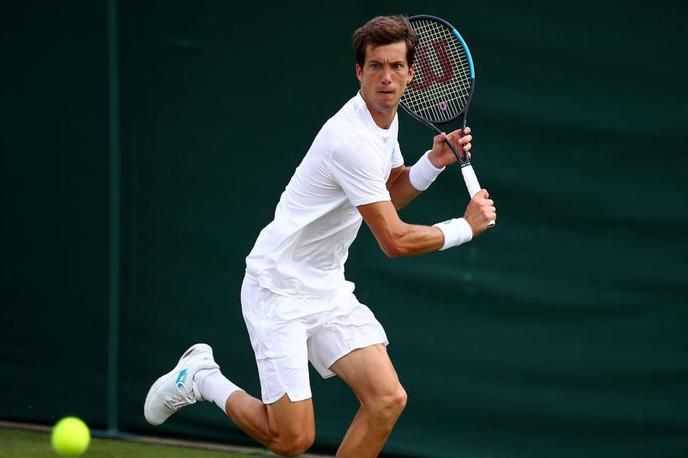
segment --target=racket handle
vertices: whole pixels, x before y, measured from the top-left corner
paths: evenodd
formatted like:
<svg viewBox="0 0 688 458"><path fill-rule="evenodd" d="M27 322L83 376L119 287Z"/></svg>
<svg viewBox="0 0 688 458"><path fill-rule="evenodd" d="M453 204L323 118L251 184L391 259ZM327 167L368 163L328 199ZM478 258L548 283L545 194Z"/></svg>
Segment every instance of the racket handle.
<svg viewBox="0 0 688 458"><path fill-rule="evenodd" d="M481 189L481 187L478 180L472 165L469 164L461 167L462 174L470 196L472 199ZM493 220L488 223L488 228L491 228L495 226L495 221Z"/></svg>
<svg viewBox="0 0 688 458"><path fill-rule="evenodd" d="M462 174L470 196L472 198L482 189L479 183L476 175L472 165L468 164L468 165L461 167Z"/></svg>

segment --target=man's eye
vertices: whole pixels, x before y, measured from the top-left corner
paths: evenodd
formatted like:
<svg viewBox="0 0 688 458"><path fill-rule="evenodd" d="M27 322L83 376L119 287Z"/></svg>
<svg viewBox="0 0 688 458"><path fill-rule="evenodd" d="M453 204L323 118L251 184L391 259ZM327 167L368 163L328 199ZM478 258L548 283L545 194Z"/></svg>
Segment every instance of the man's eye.
<svg viewBox="0 0 688 458"><path fill-rule="evenodd" d="M381 66L377 63L371 63L370 66L370 68L375 69L377 69Z"/></svg>

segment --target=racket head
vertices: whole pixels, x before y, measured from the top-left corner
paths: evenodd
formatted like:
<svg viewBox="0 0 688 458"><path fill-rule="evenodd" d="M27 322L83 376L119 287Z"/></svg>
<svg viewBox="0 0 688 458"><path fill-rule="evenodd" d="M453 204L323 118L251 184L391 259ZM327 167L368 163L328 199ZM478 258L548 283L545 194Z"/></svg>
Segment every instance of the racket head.
<svg viewBox="0 0 688 458"><path fill-rule="evenodd" d="M400 102L405 111L418 120L434 125L448 123L461 118L463 122L472 98L475 84L475 72L471 53L465 41L457 30L446 20L431 15L418 15L407 18L418 35L419 40L413 65L414 71L414 78L407 86Z"/></svg>

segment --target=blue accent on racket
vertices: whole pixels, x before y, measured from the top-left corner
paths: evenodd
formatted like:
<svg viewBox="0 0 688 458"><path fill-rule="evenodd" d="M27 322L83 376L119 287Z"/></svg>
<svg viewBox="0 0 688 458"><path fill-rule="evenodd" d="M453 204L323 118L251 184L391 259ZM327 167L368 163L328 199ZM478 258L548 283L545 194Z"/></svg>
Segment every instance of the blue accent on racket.
<svg viewBox="0 0 688 458"><path fill-rule="evenodd" d="M458 38L462 45L466 53L468 59L470 70L470 75L472 79L475 79L475 74L472 56L470 50L467 45L465 41L458 31L454 28L453 27L452 31L454 35Z"/></svg>

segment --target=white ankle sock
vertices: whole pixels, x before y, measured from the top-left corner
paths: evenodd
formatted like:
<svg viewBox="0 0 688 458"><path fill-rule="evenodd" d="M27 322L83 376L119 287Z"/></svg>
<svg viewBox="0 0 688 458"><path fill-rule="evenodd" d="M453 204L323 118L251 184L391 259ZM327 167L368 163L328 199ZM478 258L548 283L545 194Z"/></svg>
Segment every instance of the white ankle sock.
<svg viewBox="0 0 688 458"><path fill-rule="evenodd" d="M242 389L230 381L221 373L219 369L200 370L196 375L194 379L201 395L204 399L212 402L220 408L226 413L225 407L226 401L231 394Z"/></svg>

